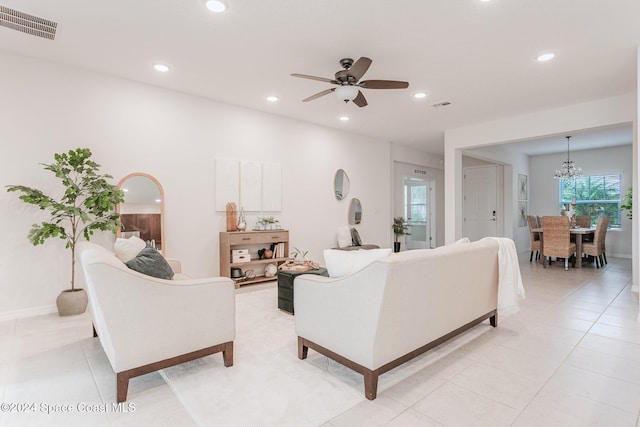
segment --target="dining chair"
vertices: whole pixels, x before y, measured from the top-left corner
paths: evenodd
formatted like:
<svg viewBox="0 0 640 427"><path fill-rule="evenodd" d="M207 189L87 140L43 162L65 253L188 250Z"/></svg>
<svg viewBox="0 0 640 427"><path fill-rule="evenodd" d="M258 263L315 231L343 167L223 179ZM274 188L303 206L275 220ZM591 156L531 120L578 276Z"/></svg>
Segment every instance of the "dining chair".
<svg viewBox="0 0 640 427"><path fill-rule="evenodd" d="M591 226L591 218L592 217L584 215L586 216L576 216L576 224L578 227L585 228L590 228Z"/></svg>
<svg viewBox="0 0 640 427"><path fill-rule="evenodd" d="M540 247L541 245L539 233L531 231L535 228L538 228L537 219L534 215L527 215L527 221L530 233L530 252L531 250L530 258L530 262L532 262L534 253L534 251L536 255L535 259L538 260L540 255Z"/></svg>
<svg viewBox="0 0 640 427"><path fill-rule="evenodd" d="M606 247L605 243L608 226L610 221L610 217L606 215L607 221L606 219L607 225L602 229L603 236L600 242L601 244L602 254L604 261L605 264L608 264L606 256Z"/></svg>
<svg viewBox="0 0 640 427"><path fill-rule="evenodd" d="M576 253L576 244L570 241L570 225L569 218L565 216L543 216L544 232L544 242L543 249L544 265L546 268L547 262L547 257L549 257L549 262L551 257L564 258L565 270L568 270L568 261ZM575 267L575 257L572 261L572 266Z"/></svg>
<svg viewBox="0 0 640 427"><path fill-rule="evenodd" d="M594 238L592 242L586 242L582 244L582 252L583 254L595 257L596 268L604 267L603 246L604 248L603 242L606 237L606 231L608 227L609 220L609 216L601 216L598 221L594 235Z"/></svg>

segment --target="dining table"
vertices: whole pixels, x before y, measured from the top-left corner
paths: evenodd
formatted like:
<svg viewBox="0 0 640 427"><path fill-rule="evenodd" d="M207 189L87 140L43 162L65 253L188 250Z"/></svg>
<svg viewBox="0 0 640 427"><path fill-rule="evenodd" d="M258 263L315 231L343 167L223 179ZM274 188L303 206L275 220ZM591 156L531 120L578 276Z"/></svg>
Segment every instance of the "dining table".
<svg viewBox="0 0 640 427"><path fill-rule="evenodd" d="M596 229L595 227L576 227L574 228L570 228L570 234L575 236L576 250L576 268L582 268L582 248L583 236L588 235L594 236ZM532 228L531 231L539 234L540 238L540 251L541 255L539 262L544 265L544 254L543 250L544 246L544 227L540 227L538 228Z"/></svg>

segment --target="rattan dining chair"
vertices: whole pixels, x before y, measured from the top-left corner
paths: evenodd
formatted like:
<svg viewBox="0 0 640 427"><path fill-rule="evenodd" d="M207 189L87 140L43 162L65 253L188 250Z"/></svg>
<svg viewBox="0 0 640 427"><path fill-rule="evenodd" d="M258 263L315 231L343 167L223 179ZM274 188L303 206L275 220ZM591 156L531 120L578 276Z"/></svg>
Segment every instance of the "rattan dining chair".
<svg viewBox="0 0 640 427"><path fill-rule="evenodd" d="M603 236L600 242L601 244L602 255L604 262L604 264L608 264L606 256L606 246L605 244L607 231L610 218L610 217L607 216L607 225L603 230Z"/></svg>
<svg viewBox="0 0 640 427"><path fill-rule="evenodd" d="M604 242L609 222L609 216L601 216L598 221L594 235L594 238L592 242L586 242L582 244L582 252L583 254L595 257L596 268L604 267L604 258L603 254Z"/></svg>
<svg viewBox="0 0 640 427"><path fill-rule="evenodd" d="M531 250L530 259L531 263L535 252L535 259L538 260L540 255L540 249L541 245L539 233L531 231L535 228L538 228L537 219L534 215L527 215L527 221L528 225L530 234L530 252Z"/></svg>
<svg viewBox="0 0 640 427"><path fill-rule="evenodd" d="M585 228L590 228L591 226L591 217L589 216L576 216L576 224L578 227Z"/></svg>
<svg viewBox="0 0 640 427"><path fill-rule="evenodd" d="M551 257L564 258L565 264L565 270L568 270L568 260L573 257L576 251L576 244L570 241L570 225L568 217L564 216L543 216L544 232L544 243L543 248L544 266L547 267L547 262ZM572 264L575 268L575 258L573 258Z"/></svg>

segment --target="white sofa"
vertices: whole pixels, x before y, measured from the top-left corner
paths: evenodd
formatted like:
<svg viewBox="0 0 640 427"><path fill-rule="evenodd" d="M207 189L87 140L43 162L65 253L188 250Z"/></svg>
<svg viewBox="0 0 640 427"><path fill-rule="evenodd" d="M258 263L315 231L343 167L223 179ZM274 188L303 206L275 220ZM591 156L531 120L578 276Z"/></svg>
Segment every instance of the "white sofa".
<svg viewBox="0 0 640 427"><path fill-rule="evenodd" d="M298 337L298 357L305 360L309 347L364 375L365 396L371 400L376 398L378 376L388 371L488 318L492 326L497 326L498 273L498 243L493 239L484 239L473 243L455 244L432 249L406 251L378 259L360 270L344 277L330 278L313 275L303 275L296 278L294 286L295 324Z"/></svg>
<svg viewBox="0 0 640 427"><path fill-rule="evenodd" d="M233 281L228 278L187 279L180 271L180 264L174 260L169 263L176 272L173 280L160 279L141 274L130 269L110 251L94 243L82 242L77 245L80 261L85 277L94 327L94 336L98 336L110 363L117 376L117 402L126 401L129 379L134 377L218 352L222 352L225 366L233 366L233 342L235 338L235 294Z"/></svg>

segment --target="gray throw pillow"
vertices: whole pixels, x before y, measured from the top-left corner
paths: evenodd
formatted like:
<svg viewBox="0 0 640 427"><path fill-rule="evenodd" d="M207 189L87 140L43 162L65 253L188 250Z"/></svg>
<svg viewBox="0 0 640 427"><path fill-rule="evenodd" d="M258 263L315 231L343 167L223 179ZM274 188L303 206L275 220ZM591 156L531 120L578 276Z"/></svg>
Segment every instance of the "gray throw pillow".
<svg viewBox="0 0 640 427"><path fill-rule="evenodd" d="M137 256L125 263L129 268L133 270L149 276L169 280L173 278L174 273L170 266L160 252L153 248L147 247L140 251Z"/></svg>
<svg viewBox="0 0 640 427"><path fill-rule="evenodd" d="M353 228L351 228L352 245L355 246L361 246L362 244L362 242L358 232L357 229Z"/></svg>

